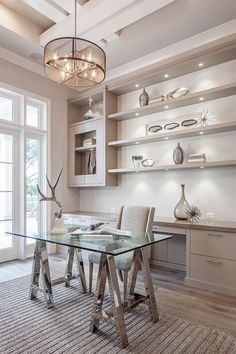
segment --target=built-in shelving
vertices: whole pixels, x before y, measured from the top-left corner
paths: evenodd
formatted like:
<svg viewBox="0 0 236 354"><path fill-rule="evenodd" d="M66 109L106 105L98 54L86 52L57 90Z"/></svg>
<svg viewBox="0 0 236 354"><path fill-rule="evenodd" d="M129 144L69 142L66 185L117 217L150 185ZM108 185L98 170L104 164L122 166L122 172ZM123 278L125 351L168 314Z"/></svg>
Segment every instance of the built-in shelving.
<svg viewBox="0 0 236 354"><path fill-rule="evenodd" d="M115 174L124 174L129 173L148 172L163 171L176 170L197 169L224 167L232 167L236 166L236 160L229 160L227 161L216 161L212 162L192 163L185 163L178 165L161 165L152 167L126 168L110 169L109 168L108 173Z"/></svg>
<svg viewBox="0 0 236 354"><path fill-rule="evenodd" d="M184 96L178 98L161 101L144 106L135 108L127 111L114 113L107 116L110 119L120 121L124 120L131 119L156 113L177 108L195 104L216 99L234 95L236 94L236 83L234 83L223 85L213 88L188 94Z"/></svg>
<svg viewBox="0 0 236 354"><path fill-rule="evenodd" d="M75 148L75 151L78 152L85 152L89 151L94 150L96 149L96 145L90 145L92 146L80 147Z"/></svg>
<svg viewBox="0 0 236 354"><path fill-rule="evenodd" d="M231 122L227 122L214 124L206 126L197 127L189 129L184 130L184 129L177 131L158 133L148 136L134 138L114 141L108 142L108 145L113 147L128 146L138 144L143 144L163 141L166 140L170 140L182 138L192 137L200 135L205 135L221 133L236 130L236 120Z"/></svg>

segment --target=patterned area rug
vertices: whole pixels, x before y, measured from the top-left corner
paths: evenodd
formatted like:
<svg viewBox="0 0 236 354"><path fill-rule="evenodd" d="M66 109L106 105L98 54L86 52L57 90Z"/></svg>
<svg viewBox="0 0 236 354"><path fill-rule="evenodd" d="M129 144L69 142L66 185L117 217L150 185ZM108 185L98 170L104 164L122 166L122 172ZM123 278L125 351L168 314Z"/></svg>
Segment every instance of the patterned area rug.
<svg viewBox="0 0 236 354"><path fill-rule="evenodd" d="M139 305L135 311L126 315L126 323L130 345L123 350L119 348L115 329L106 323L101 323L99 332L92 334L89 330L90 315L92 307L93 296L88 294L82 294L76 279L70 288L65 288L62 284L53 288L56 307L53 311L47 309L41 294L36 302L28 299L30 275L10 281L0 284L0 354L7 354L24 354L59 354L63 353L74 354L130 353L145 354L151 353L162 354L184 353L188 354L195 353L204 354L208 353L221 354L225 353L229 354L236 353L236 338L221 331L207 328L173 316L165 313L160 313L160 321L154 325L150 320L147 305Z"/></svg>

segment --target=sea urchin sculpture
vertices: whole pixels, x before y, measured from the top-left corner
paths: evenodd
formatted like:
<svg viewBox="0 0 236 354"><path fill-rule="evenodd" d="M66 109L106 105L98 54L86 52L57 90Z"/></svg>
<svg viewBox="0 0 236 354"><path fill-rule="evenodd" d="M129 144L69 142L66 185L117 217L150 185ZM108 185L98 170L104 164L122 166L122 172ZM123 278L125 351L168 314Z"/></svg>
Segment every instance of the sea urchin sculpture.
<svg viewBox="0 0 236 354"><path fill-rule="evenodd" d="M186 215L187 219L191 222L196 222L200 220L201 214L201 210L195 205L190 205L186 210Z"/></svg>

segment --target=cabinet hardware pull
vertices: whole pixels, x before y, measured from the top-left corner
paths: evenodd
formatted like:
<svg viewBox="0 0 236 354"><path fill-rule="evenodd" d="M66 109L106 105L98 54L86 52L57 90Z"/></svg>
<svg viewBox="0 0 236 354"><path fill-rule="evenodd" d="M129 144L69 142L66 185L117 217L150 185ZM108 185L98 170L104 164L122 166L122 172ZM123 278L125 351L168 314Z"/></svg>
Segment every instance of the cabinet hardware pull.
<svg viewBox="0 0 236 354"><path fill-rule="evenodd" d="M223 262L211 260L207 260L208 263L218 264L221 265L222 263Z"/></svg>
<svg viewBox="0 0 236 354"><path fill-rule="evenodd" d="M222 237L225 235L220 234L208 233L208 236L218 237Z"/></svg>

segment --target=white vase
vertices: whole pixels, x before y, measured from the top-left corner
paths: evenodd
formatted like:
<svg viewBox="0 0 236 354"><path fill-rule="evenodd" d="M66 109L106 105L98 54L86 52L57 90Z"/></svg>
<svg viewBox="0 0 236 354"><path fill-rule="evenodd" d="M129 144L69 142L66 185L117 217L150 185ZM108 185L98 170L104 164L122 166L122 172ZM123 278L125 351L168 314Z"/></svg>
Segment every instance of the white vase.
<svg viewBox="0 0 236 354"><path fill-rule="evenodd" d="M174 215L176 219L181 220L187 220L186 210L189 206L189 204L186 199L185 196L185 185L183 184L181 184L181 190L182 188L181 197L174 210Z"/></svg>

